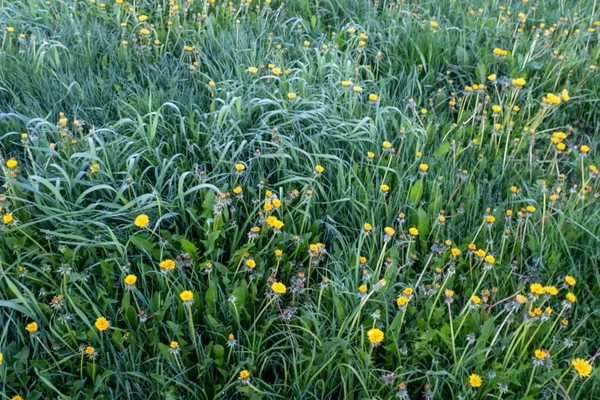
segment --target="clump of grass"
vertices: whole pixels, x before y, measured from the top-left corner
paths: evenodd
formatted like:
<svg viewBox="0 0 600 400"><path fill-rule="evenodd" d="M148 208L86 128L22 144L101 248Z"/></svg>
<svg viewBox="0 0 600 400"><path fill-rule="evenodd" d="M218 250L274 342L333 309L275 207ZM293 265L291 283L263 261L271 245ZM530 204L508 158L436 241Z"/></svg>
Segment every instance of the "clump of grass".
<svg viewBox="0 0 600 400"><path fill-rule="evenodd" d="M511 3L320 1L230 3L93 1L0 2L0 155L2 188L0 192L0 374L5 398L105 398L136 396L179 398L517 398L588 399L600 393L597 368L600 221L598 157L598 74L600 14L595 2Z"/></svg>

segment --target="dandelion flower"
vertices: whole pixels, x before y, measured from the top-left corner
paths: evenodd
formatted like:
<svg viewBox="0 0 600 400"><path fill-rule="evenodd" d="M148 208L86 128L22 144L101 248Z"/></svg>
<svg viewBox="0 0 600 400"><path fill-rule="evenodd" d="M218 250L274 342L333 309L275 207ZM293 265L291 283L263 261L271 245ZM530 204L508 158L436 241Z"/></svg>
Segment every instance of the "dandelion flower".
<svg viewBox="0 0 600 400"><path fill-rule="evenodd" d="M588 377L591 373L592 371L592 367L589 363L589 362L583 359L579 358L571 360L571 364L580 376L584 377Z"/></svg>
<svg viewBox="0 0 600 400"><path fill-rule="evenodd" d="M238 380L239 380L244 384L249 384L250 378L250 372L247 370L242 370L239 375Z"/></svg>
<svg viewBox="0 0 600 400"><path fill-rule="evenodd" d="M192 291L186 290L187 291L182 291L180 294L180 298L184 303L184 305L189 306L194 303L194 296Z"/></svg>
<svg viewBox="0 0 600 400"><path fill-rule="evenodd" d="M371 329L367 332L367 336L372 345L376 346L382 342L384 338L384 333L380 329L374 328L372 329Z"/></svg>
<svg viewBox="0 0 600 400"><path fill-rule="evenodd" d="M571 276L566 276L565 278L565 282L570 286L574 286L576 283L576 279Z"/></svg>
<svg viewBox="0 0 600 400"><path fill-rule="evenodd" d="M146 214L142 214L137 216L134 222L135 225L140 228L143 228L147 226L149 222L149 218Z"/></svg>
<svg viewBox="0 0 600 400"><path fill-rule="evenodd" d="M97 320L95 322L95 326L98 330L103 331L107 330L109 326L109 322L104 316L97 318Z"/></svg>
<svg viewBox="0 0 600 400"><path fill-rule="evenodd" d="M18 163L16 159L14 158L12 158L6 161L6 165L10 170L14 170L17 167Z"/></svg>
<svg viewBox="0 0 600 400"><path fill-rule="evenodd" d="M36 322L32 322L28 324L27 324L25 328L28 332L33 333L37 332L38 328L38 326Z"/></svg>
<svg viewBox="0 0 600 400"><path fill-rule="evenodd" d="M285 294L287 289L286 290L286 286L282 283L278 282L274 282L271 286L272 291L277 294Z"/></svg>
<svg viewBox="0 0 600 400"><path fill-rule="evenodd" d="M7 225L13 222L14 220L12 213L6 213L5 215L4 213L2 220L3 218L3 223Z"/></svg>
<svg viewBox="0 0 600 400"><path fill-rule="evenodd" d="M469 378L469 382L472 388L478 388L482 386L482 379L479 375L475 374L471 374Z"/></svg>

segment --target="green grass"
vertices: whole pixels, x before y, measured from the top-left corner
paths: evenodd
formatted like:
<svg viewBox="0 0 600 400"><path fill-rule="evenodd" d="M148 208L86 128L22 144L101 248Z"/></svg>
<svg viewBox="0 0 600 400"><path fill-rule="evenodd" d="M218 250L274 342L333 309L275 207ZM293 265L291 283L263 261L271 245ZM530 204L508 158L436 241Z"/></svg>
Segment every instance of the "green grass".
<svg viewBox="0 0 600 400"><path fill-rule="evenodd" d="M199 399L219 398L391 399L404 392L411 398L591 399L600 397L600 382L595 360L600 353L600 229L599 184L600 116L600 6L593 1L475 1L373 2L365 0L213 3L147 0L123 2L0 0L0 215L0 398L136 398ZM586 359L593 367L590 377L578 377L571 360ZM557 287L557 296L531 294L532 283ZM378 347L370 344L367 332L376 327L386 335ZM542 99L550 93L560 96L564 88L570 93L555 106ZM272 215L285 224L277 234L265 220ZM150 218L146 228L137 228L133 221L143 213ZM272 282L284 283L286 294L272 295ZM174 259L176 268L164 274L159 263ZM194 302L186 307L179 293L191 290ZM94 326L99 316L111 322L107 331ZM480 388L469 385L472 373L483 378ZM130 291L124 281L130 273L138 278ZM540 364L533 359L538 348L548 355ZM491 267L474 253L494 257ZM523 88L511 84L516 77L527 80ZM412 289L407 306L396 303ZM24 328L33 321L39 326L32 334ZM509 50L506 56L493 55L494 48ZM362 231L365 222L374 226L369 235ZM173 355L169 345L178 341L179 352ZM577 279L573 287L564 282L567 275ZM243 369L250 372L249 380L238 379ZM238 162L246 166L242 175L235 172ZM517 294L526 296L525 305L516 303ZM576 295L576 303L567 302L567 292ZM386 226L395 230L387 242ZM388 385L381 377L395 374ZM482 301L471 308L473 295Z"/></svg>

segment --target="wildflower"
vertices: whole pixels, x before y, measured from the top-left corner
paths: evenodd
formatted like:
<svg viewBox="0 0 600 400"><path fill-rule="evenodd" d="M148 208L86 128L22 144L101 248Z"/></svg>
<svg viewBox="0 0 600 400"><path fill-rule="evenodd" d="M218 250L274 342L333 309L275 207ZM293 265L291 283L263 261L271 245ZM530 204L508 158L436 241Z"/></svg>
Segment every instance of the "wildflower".
<svg viewBox="0 0 600 400"><path fill-rule="evenodd" d="M353 89L354 92L357 93L361 93L363 90L363 88L359 86L354 86Z"/></svg>
<svg viewBox="0 0 600 400"><path fill-rule="evenodd" d="M523 78L517 78L512 80L512 85L515 86L521 87L525 85L526 84L526 80Z"/></svg>
<svg viewBox="0 0 600 400"><path fill-rule="evenodd" d="M110 324L106 318L102 316L102 317L97 318L95 322L95 326L99 331L103 331L107 330Z"/></svg>
<svg viewBox="0 0 600 400"><path fill-rule="evenodd" d="M246 168L244 164L240 163L236 163L235 166L236 173L239 175L243 174Z"/></svg>
<svg viewBox="0 0 600 400"><path fill-rule="evenodd" d="M129 276L128 274L124 280L124 281L128 289L132 289L134 286L137 280L137 278L135 275L131 274Z"/></svg>
<svg viewBox="0 0 600 400"><path fill-rule="evenodd" d="M585 154L585 153L589 152L590 148L590 147L586 145L583 145L580 147L580 151Z"/></svg>
<svg viewBox="0 0 600 400"><path fill-rule="evenodd" d="M367 286L364 284L358 287L359 297L361 298L365 298L367 295Z"/></svg>
<svg viewBox="0 0 600 400"><path fill-rule="evenodd" d="M569 101L570 98L569 93L567 89L563 89L561 93L561 96L562 100L566 102Z"/></svg>
<svg viewBox="0 0 600 400"><path fill-rule="evenodd" d="M175 356L179 354L180 350L180 347L178 342L176 341L171 341L171 343L169 345L169 350L170 354Z"/></svg>
<svg viewBox="0 0 600 400"><path fill-rule="evenodd" d="M369 100L372 102L376 102L379 98L380 97L376 94L370 94L369 96Z"/></svg>
<svg viewBox="0 0 600 400"><path fill-rule="evenodd" d="M409 234L414 237L418 236L419 234L419 232L417 228L413 227L412 227L410 228L409 229Z"/></svg>
<svg viewBox="0 0 600 400"><path fill-rule="evenodd" d="M190 306L192 305L194 301L194 296L192 291L186 290L187 291L182 291L180 294L180 298L183 302L185 306Z"/></svg>
<svg viewBox="0 0 600 400"><path fill-rule="evenodd" d="M570 286L574 286L576 283L576 279L571 276L565 276L565 282Z"/></svg>
<svg viewBox="0 0 600 400"><path fill-rule="evenodd" d="M280 68L276 67L275 67L271 69L273 70L272 71L274 75L280 75L282 74L282 70Z"/></svg>
<svg viewBox="0 0 600 400"><path fill-rule="evenodd" d="M479 305L481 302L481 298L479 296L475 295L471 297L471 305L475 307Z"/></svg>
<svg viewBox="0 0 600 400"><path fill-rule="evenodd" d="M575 303L576 301L576 297L573 293L569 292L566 296L566 300L570 303Z"/></svg>
<svg viewBox="0 0 600 400"><path fill-rule="evenodd" d="M528 299L524 296L520 294L517 294L515 298L517 303L521 305L525 303L527 300Z"/></svg>
<svg viewBox="0 0 600 400"><path fill-rule="evenodd" d="M469 382L472 388L478 388L482 386L482 379L479 375L475 374L471 374L469 378Z"/></svg>
<svg viewBox="0 0 600 400"><path fill-rule="evenodd" d="M12 158L6 161L6 165L10 170L14 170L17 167L18 163L16 159L14 158Z"/></svg>
<svg viewBox="0 0 600 400"><path fill-rule="evenodd" d="M293 100L296 99L297 95L297 94L293 92L289 92L287 95L287 96L289 100Z"/></svg>
<svg viewBox="0 0 600 400"><path fill-rule="evenodd" d="M238 380L239 380L244 384L246 385L249 384L250 380L250 372L247 370L242 370L239 375Z"/></svg>
<svg viewBox="0 0 600 400"><path fill-rule="evenodd" d="M24 400L22 396L18 395L14 396L10 399L13 400Z"/></svg>
<svg viewBox="0 0 600 400"><path fill-rule="evenodd" d="M547 352L541 349L536 349L534 353L534 357L539 360L544 360L547 356Z"/></svg>
<svg viewBox="0 0 600 400"><path fill-rule="evenodd" d="M136 217L134 223L137 227L141 228L145 228L148 225L149 221L149 217L145 214L141 214Z"/></svg>
<svg viewBox="0 0 600 400"><path fill-rule="evenodd" d="M380 191L385 195L389 192L390 188L387 184L383 184L381 185L380 186Z"/></svg>
<svg viewBox="0 0 600 400"><path fill-rule="evenodd" d="M581 377L587 377L590 375L592 371L592 367L589 362L583 359L579 358L571 360L571 364L577 372Z"/></svg>
<svg viewBox="0 0 600 400"><path fill-rule="evenodd" d="M3 361L3 355L0 351L0 367L2 365Z"/></svg>
<svg viewBox="0 0 600 400"><path fill-rule="evenodd" d="M323 173L325 168L320 165L316 165L315 168L315 173L319 175Z"/></svg>
<svg viewBox="0 0 600 400"><path fill-rule="evenodd" d="M425 164L423 163L419 165L419 168L422 173L425 173L428 169L429 168L428 164Z"/></svg>
<svg viewBox="0 0 600 400"><path fill-rule="evenodd" d="M403 308L408 304L409 300L410 299L404 296L399 296L397 299L396 304L397 302L398 307Z"/></svg>
<svg viewBox="0 0 600 400"><path fill-rule="evenodd" d="M280 294L279 295L287 293L286 292L286 286L282 283L278 282L274 282L271 286L271 290L276 294Z"/></svg>
<svg viewBox="0 0 600 400"><path fill-rule="evenodd" d="M395 230L394 229L390 227L388 227L384 228L384 230L385 235L384 236L384 241L386 241L386 242L392 239L393 235L395 234Z"/></svg>
<svg viewBox="0 0 600 400"><path fill-rule="evenodd" d="M455 257L456 257L461 254L461 253L460 249L456 248L452 248L451 251L452 256Z"/></svg>
<svg viewBox="0 0 600 400"><path fill-rule="evenodd" d="M167 273L167 272L172 270L175 268L175 264L174 260L170 259L166 259L168 260L161 261L159 265L163 273Z"/></svg>
<svg viewBox="0 0 600 400"><path fill-rule="evenodd" d="M255 66L251 66L248 68L248 72L251 74L254 74L258 72L258 68L254 67Z"/></svg>
<svg viewBox="0 0 600 400"><path fill-rule="evenodd" d="M86 346L84 351L90 360L94 360L98 354L94 347L90 346Z"/></svg>
<svg viewBox="0 0 600 400"><path fill-rule="evenodd" d="M487 79L491 81L495 81L497 77L496 74L491 74L489 75L488 75Z"/></svg>
<svg viewBox="0 0 600 400"><path fill-rule="evenodd" d="M100 166L100 165L96 163L90 166L90 172L91 174L95 174L99 172Z"/></svg>
<svg viewBox="0 0 600 400"><path fill-rule="evenodd" d="M344 87L348 87L352 85L352 82L348 80L343 80L341 83L342 86Z"/></svg>
<svg viewBox="0 0 600 400"><path fill-rule="evenodd" d="M3 218L3 223L7 225L13 222L14 220L12 213L6 213L5 215L4 213L2 220Z"/></svg>
<svg viewBox="0 0 600 400"><path fill-rule="evenodd" d="M374 328L372 329L371 329L367 332L367 336L372 345L375 346L379 345L383 340L384 338L384 333L380 329Z"/></svg>
<svg viewBox="0 0 600 400"><path fill-rule="evenodd" d="M412 296L414 293L414 291L412 287L408 287L403 290L403 294L408 297Z"/></svg>
<svg viewBox="0 0 600 400"><path fill-rule="evenodd" d="M532 294L537 295L542 295L545 293L545 289L544 288L541 284L537 283L534 283L530 285L530 290Z"/></svg>
<svg viewBox="0 0 600 400"><path fill-rule="evenodd" d="M37 332L38 328L38 326L36 322L32 322L28 324L27 324L25 328L28 332L33 333Z"/></svg>
<svg viewBox="0 0 600 400"><path fill-rule="evenodd" d="M228 337L227 346L231 348L232 347L234 347L237 343L237 339L236 341L235 337L233 333L230 333Z"/></svg>
<svg viewBox="0 0 600 400"><path fill-rule="evenodd" d="M544 289L545 293L551 296L554 296L558 294L558 290L555 286L549 285L550 286L545 286Z"/></svg>

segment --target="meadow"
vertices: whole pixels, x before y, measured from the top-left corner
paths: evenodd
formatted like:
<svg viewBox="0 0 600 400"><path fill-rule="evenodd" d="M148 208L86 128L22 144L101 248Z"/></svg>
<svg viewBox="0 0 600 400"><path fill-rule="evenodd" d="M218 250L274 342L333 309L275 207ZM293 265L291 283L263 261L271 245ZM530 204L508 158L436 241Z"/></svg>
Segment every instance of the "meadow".
<svg viewBox="0 0 600 400"><path fill-rule="evenodd" d="M0 399L22 400L51 399L598 399L600 342L600 4L595 0L397 0L208 0L0 0L0 383Z"/></svg>

